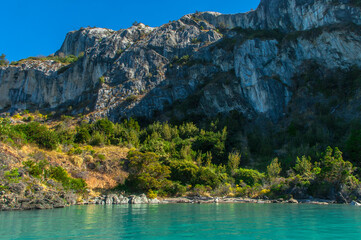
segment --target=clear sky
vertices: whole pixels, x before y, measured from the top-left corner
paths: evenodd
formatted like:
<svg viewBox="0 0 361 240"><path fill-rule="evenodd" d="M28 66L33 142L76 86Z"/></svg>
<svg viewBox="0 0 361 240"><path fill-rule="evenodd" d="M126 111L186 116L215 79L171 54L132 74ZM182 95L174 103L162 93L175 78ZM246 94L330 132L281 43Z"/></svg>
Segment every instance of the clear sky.
<svg viewBox="0 0 361 240"><path fill-rule="evenodd" d="M46 55L53 53L60 48L67 32L78 29L82 27L92 26L108 28L115 30L130 27L134 21L141 22L152 27L161 25L173 20L179 19L183 15L197 11L214 11L224 13L234 13L245 12L256 8L261 0L225 0L221 1L209 0L201 0L197 1L187 0L178 1L146 0L96 0L0 0L1 4L2 19L0 41L0 53L6 54L8 60L14 61L31 56Z"/></svg>

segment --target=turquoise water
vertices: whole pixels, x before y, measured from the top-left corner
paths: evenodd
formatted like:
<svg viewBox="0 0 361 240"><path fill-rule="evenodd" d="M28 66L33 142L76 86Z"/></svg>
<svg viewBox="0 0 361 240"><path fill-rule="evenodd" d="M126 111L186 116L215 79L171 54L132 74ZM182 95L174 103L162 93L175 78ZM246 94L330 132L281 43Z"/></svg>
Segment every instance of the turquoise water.
<svg viewBox="0 0 361 240"><path fill-rule="evenodd" d="M325 206L309 205L273 204L170 204L168 205L143 205L121 206L74 206L62 209L6 212L0 212L0 239L133 239L259 239L361 239L361 207L339 205Z"/></svg>

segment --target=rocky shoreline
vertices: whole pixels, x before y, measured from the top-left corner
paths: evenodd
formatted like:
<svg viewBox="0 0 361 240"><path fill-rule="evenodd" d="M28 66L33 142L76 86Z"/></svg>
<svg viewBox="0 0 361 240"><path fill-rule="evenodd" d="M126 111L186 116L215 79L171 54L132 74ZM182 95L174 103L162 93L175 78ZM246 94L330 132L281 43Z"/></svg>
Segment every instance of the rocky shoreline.
<svg viewBox="0 0 361 240"><path fill-rule="evenodd" d="M234 198L228 197L186 197L164 198L157 198L153 199L147 198L145 194L142 194L138 196L134 195L127 197L121 195L111 194L109 195L104 195L101 197L96 198L92 201L86 202L84 200L83 204L98 204L102 205L133 204L168 204L181 203L200 204L223 203L254 203L263 204L276 203L309 204L315 204L322 205L333 204L337 204L337 202L333 200L319 199L312 199L314 198L306 199L290 199L286 200L282 199L276 199L270 200L258 199L235 197Z"/></svg>
<svg viewBox="0 0 361 240"><path fill-rule="evenodd" d="M275 203L280 204L313 204L318 205L341 204L347 204L355 206L361 206L361 203L354 201L347 203L340 203L334 200L312 198L306 199L281 199L283 198L269 200L267 199L258 199L235 197L204 197L200 196L192 197L157 198L148 198L145 194L124 196L121 194L112 194L104 195L86 200L76 201L76 196L69 194L51 194L51 193L33 196L31 200L29 198L16 196L16 194L5 194L0 191L0 211L19 210L62 208L73 205L121 205L144 204L176 204L180 203L191 204L211 204L244 203L267 204Z"/></svg>

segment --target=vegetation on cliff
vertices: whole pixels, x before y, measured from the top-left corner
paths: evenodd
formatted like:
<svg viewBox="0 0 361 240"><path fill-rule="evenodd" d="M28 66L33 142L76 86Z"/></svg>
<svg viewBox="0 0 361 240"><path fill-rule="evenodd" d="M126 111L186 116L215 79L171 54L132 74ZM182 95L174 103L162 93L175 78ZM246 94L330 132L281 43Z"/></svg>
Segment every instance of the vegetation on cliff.
<svg viewBox="0 0 361 240"><path fill-rule="evenodd" d="M118 178L118 186L113 189L130 193L145 192L151 195L166 196L197 195L232 196L274 198L285 197L306 198L310 196L334 199L341 202L353 200L361 197L359 190L360 186L356 169L350 161L344 160L342 153L337 147L328 147L317 153L318 158L303 156L295 157L293 165L285 163L284 159L272 158L272 154L268 156L269 160L265 160L265 165L251 165L249 159L245 161L247 152L243 149L237 149L228 143L235 141L231 126L229 131L226 126L219 128L220 122L213 122L202 128L190 122L177 125L157 122L141 127L137 121L130 119L115 124L104 118L91 123L81 118L62 117L61 121L47 120L45 115L24 113L0 119L0 138L3 143L17 147L34 144L43 149L61 152L73 156L71 164L77 165L84 171L95 169L105 161L106 156L93 150L93 147L120 146L129 149L127 158L116 159L119 168L127 172L127 177ZM47 161L46 155L41 158L26 160L17 168L4 168L0 187L6 192L10 183L19 180L22 174L17 174L19 170L38 179L45 184L51 179L61 184L64 189L71 189L81 194L85 193L86 179L72 177L61 167ZM356 160L359 142L359 132L355 131L348 137L346 150L352 161ZM98 158L94 166L86 159ZM264 144L258 141L260 147ZM291 135L295 131L289 130Z"/></svg>

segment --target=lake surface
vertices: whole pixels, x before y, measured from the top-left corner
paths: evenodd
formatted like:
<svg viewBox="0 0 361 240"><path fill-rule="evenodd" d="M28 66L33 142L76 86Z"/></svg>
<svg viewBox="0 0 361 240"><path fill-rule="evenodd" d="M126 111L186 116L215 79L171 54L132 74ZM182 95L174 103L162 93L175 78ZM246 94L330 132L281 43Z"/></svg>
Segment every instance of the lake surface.
<svg viewBox="0 0 361 240"><path fill-rule="evenodd" d="M120 239L226 239L361 239L361 207L342 205L331 205L327 206L286 204L169 204L167 205L125 205L103 206L96 205L86 206L74 206L62 209L4 212L0 212L0 239Z"/></svg>

